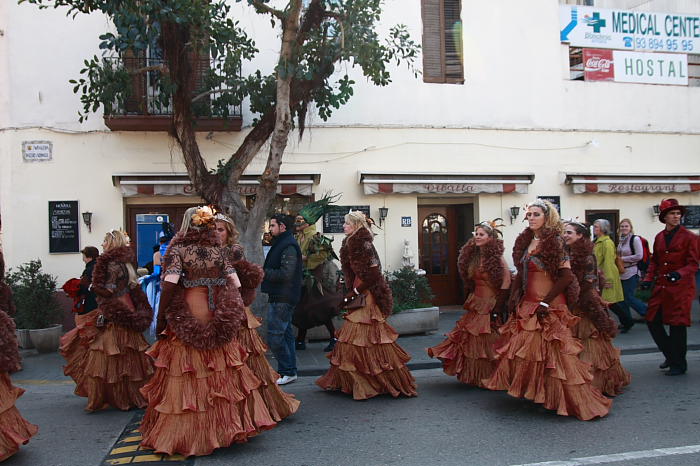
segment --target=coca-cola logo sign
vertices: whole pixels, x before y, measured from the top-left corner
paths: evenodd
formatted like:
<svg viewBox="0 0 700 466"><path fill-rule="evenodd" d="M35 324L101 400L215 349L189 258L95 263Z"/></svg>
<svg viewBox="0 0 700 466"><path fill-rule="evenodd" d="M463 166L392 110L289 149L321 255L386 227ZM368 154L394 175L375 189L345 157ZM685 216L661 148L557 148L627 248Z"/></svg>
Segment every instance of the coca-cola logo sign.
<svg viewBox="0 0 700 466"><path fill-rule="evenodd" d="M583 49L584 77L584 81L612 81L614 78L614 64L612 50L602 49Z"/></svg>

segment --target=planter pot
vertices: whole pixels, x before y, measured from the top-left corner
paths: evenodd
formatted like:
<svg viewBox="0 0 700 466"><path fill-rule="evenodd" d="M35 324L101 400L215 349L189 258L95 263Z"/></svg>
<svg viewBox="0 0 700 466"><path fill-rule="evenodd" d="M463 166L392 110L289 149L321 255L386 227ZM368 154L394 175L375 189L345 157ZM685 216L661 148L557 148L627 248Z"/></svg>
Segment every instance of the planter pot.
<svg viewBox="0 0 700 466"><path fill-rule="evenodd" d="M18 342L19 347L23 349L32 349L35 347L32 343L30 338L28 329L16 329L16 334Z"/></svg>
<svg viewBox="0 0 700 466"><path fill-rule="evenodd" d="M387 323L393 327L400 335L405 335L422 334L438 330L439 318L439 307L427 307L429 308L408 309L392 315L387 319ZM308 329L307 336L308 340L326 340L330 338L328 332L324 326ZM342 327L344 320L336 316L333 320L336 330Z"/></svg>
<svg viewBox="0 0 700 466"><path fill-rule="evenodd" d="M63 333L63 327L61 324L57 324L51 327L42 329L33 329L29 330L29 333L31 341L38 352L43 353L55 352L59 349L60 339Z"/></svg>

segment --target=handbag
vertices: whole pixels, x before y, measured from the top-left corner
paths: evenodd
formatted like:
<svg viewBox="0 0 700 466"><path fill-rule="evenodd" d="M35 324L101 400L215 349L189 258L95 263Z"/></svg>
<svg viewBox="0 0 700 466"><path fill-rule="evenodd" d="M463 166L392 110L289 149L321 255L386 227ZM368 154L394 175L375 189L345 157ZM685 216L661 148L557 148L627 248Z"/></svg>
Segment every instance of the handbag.
<svg viewBox="0 0 700 466"><path fill-rule="evenodd" d="M365 294L361 294L357 296L354 299L349 302L345 303L344 304L343 308L347 310L354 310L359 309L366 306L366 296Z"/></svg>
<svg viewBox="0 0 700 466"><path fill-rule="evenodd" d="M615 260L615 264L617 268L619 273L622 274L625 272L625 268L624 263L621 257L622 256L616 255Z"/></svg>

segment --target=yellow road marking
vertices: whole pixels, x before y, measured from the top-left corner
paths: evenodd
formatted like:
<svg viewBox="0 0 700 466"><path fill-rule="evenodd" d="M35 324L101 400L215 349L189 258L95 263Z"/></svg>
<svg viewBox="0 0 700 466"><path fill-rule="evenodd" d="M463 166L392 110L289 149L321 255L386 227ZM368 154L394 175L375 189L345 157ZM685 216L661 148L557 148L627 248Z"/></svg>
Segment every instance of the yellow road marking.
<svg viewBox="0 0 700 466"><path fill-rule="evenodd" d="M164 459L167 461L183 461L187 459L186 457L182 455L177 454L175 455L168 456Z"/></svg>
<svg viewBox="0 0 700 466"><path fill-rule="evenodd" d="M118 454L130 452L134 452L138 450L139 445L129 445L131 446L127 446L115 448L110 451L110 454L115 455L113 454Z"/></svg>
<svg viewBox="0 0 700 466"><path fill-rule="evenodd" d="M133 457L124 457L126 458L109 459L105 460L105 463L111 465L116 465L127 464L131 462L132 458Z"/></svg>
<svg viewBox="0 0 700 466"><path fill-rule="evenodd" d="M120 440L119 441L118 443L126 443L139 441L139 443L142 439L142 437L141 435L137 435L135 436L127 437Z"/></svg>
<svg viewBox="0 0 700 466"><path fill-rule="evenodd" d="M163 460L163 455L157 454L153 454L149 455L137 456L133 458L133 463L148 462L153 462L157 461L159 462Z"/></svg>

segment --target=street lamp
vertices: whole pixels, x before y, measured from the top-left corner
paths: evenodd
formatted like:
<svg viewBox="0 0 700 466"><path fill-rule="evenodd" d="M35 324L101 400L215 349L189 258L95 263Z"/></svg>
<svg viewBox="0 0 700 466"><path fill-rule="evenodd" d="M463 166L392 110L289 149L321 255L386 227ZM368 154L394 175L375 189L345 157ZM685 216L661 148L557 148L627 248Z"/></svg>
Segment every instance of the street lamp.
<svg viewBox="0 0 700 466"><path fill-rule="evenodd" d="M92 213L93 212L88 211L81 213L84 224L88 227L88 230L91 234Z"/></svg>
<svg viewBox="0 0 700 466"><path fill-rule="evenodd" d="M514 219L516 219L517 218L519 214L520 208L519 206L513 206L511 207L510 208L510 216L511 224L513 224Z"/></svg>
<svg viewBox="0 0 700 466"><path fill-rule="evenodd" d="M386 207L381 207L379 208L379 212L380 228L382 225L383 221L387 218L389 209Z"/></svg>

